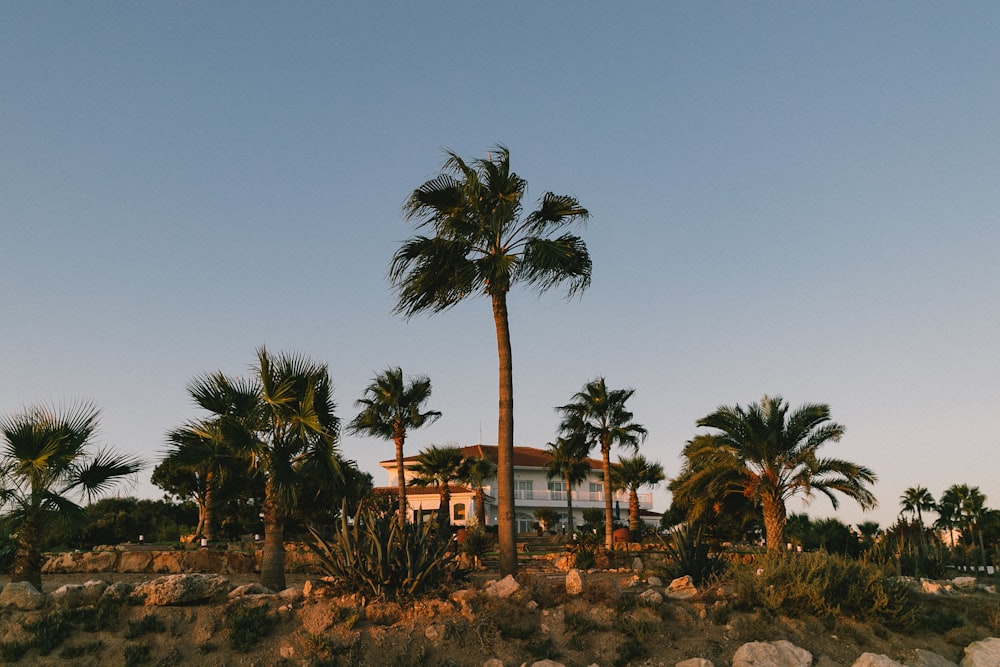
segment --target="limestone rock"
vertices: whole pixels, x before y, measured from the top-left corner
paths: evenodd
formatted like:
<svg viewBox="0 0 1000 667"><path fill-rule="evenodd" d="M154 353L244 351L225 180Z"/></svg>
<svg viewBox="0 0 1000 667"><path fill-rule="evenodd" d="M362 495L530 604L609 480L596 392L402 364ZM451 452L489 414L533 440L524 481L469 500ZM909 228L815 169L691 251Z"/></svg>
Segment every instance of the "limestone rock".
<svg viewBox="0 0 1000 667"><path fill-rule="evenodd" d="M495 597L504 598L508 598L515 594L520 589L520 585L512 575L508 575L499 581L491 581L486 584L486 594Z"/></svg>
<svg viewBox="0 0 1000 667"><path fill-rule="evenodd" d="M532 662L530 667L566 667L563 663L548 659Z"/></svg>
<svg viewBox="0 0 1000 667"><path fill-rule="evenodd" d="M500 660L496 658L489 658L483 663L482 667L504 667L504 663Z"/></svg>
<svg viewBox="0 0 1000 667"><path fill-rule="evenodd" d="M733 656L732 667L810 667L812 663L812 654L807 650L797 647L785 639L773 642L752 642L742 645Z"/></svg>
<svg viewBox="0 0 1000 667"><path fill-rule="evenodd" d="M41 593L31 584L27 582L13 582L6 585L0 593L0 607L12 607L20 610L27 611L41 609L44 605L46 600L45 596Z"/></svg>
<svg viewBox="0 0 1000 667"><path fill-rule="evenodd" d="M74 608L82 605L83 589L83 584L66 584L49 593L50 600L56 605L69 608Z"/></svg>
<svg viewBox="0 0 1000 667"><path fill-rule="evenodd" d="M914 657L905 662L906 667L958 667L955 663L934 652L921 649L914 650Z"/></svg>
<svg viewBox="0 0 1000 667"><path fill-rule="evenodd" d="M580 595L583 591L583 582L581 574L579 570L574 568L567 573L565 582L567 594L573 596Z"/></svg>
<svg viewBox="0 0 1000 667"><path fill-rule="evenodd" d="M649 585L654 587L658 587L663 586L663 582L659 577L655 576L649 576L646 580Z"/></svg>
<svg viewBox="0 0 1000 667"><path fill-rule="evenodd" d="M644 570L644 565L641 557L636 557L633 561L631 569L635 571L640 571Z"/></svg>
<svg viewBox="0 0 1000 667"><path fill-rule="evenodd" d="M852 665L852 667L905 667L902 664L884 655L867 652L860 655L856 661Z"/></svg>
<svg viewBox="0 0 1000 667"><path fill-rule="evenodd" d="M663 596L656 589L648 589L639 595L638 598L645 603L651 605L658 605L663 603Z"/></svg>
<svg viewBox="0 0 1000 667"><path fill-rule="evenodd" d="M1000 638L991 637L973 643L966 647L964 655L960 663L960 667L997 667L1000 663Z"/></svg>
<svg viewBox="0 0 1000 667"><path fill-rule="evenodd" d="M129 598L134 590L134 586L130 583L126 582L116 582L109 585L102 593L102 597L114 602L123 602Z"/></svg>
<svg viewBox="0 0 1000 667"><path fill-rule="evenodd" d="M152 552L146 552L136 551L134 552L123 552L118 559L117 568L118 572L140 573L149 571L152 560Z"/></svg>
<svg viewBox="0 0 1000 667"><path fill-rule="evenodd" d="M842 665L831 658L829 656L823 655L815 663L814 667L843 667Z"/></svg>
<svg viewBox="0 0 1000 667"><path fill-rule="evenodd" d="M674 579L667 588L666 595L673 599L685 600L693 598L697 595L697 588L694 586L693 581L689 575Z"/></svg>
<svg viewBox="0 0 1000 667"><path fill-rule="evenodd" d="M274 592L258 583L257 582L239 586L228 592L228 597L231 599L244 596L255 595L274 595Z"/></svg>
<svg viewBox="0 0 1000 667"><path fill-rule="evenodd" d="M971 576L962 576L960 577L955 577L951 582L955 589L962 590L974 590L976 587L976 578Z"/></svg>
<svg viewBox="0 0 1000 667"><path fill-rule="evenodd" d="M675 667L714 667L714 664L709 660L702 658L690 658L676 663Z"/></svg>
<svg viewBox="0 0 1000 667"><path fill-rule="evenodd" d="M200 603L225 599L228 593L233 587L229 580L219 575L197 574L176 574L162 577L138 585L133 592L144 597L146 606L161 606Z"/></svg>

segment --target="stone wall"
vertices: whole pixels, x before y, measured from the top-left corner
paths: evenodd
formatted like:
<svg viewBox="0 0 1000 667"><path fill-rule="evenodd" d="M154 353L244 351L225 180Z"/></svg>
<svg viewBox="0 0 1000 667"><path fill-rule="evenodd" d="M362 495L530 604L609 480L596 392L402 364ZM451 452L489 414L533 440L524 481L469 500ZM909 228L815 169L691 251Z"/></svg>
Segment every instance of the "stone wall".
<svg viewBox="0 0 1000 667"><path fill-rule="evenodd" d="M260 571L261 549L241 550L205 548L193 550L180 550L158 551L145 548L137 549L125 547L85 552L45 553L42 572L48 574L99 573L103 572L169 574L186 573L251 574ZM319 573L315 556L299 544L286 544L285 567L287 572Z"/></svg>

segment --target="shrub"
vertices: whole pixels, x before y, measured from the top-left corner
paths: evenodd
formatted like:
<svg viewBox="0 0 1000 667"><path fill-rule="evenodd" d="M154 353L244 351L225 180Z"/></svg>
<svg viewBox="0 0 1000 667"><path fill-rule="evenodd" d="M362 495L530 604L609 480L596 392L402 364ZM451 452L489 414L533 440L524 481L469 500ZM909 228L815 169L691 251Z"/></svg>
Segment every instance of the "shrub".
<svg viewBox="0 0 1000 667"><path fill-rule="evenodd" d="M324 573L334 578L349 591L371 595L378 599L399 598L413 596L436 586L454 569L454 560L447 552L449 541L437 539L433 526L428 523L417 525L406 523L401 527L392 515L379 514L362 505L354 516L353 525L349 523L346 511L342 511L340 528L332 541L326 541L314 530L310 529L311 537L306 543L318 558L320 567Z"/></svg>
<svg viewBox="0 0 1000 667"><path fill-rule="evenodd" d="M126 667L130 667L148 662L151 654L151 646L144 644L131 644L124 647L124 663Z"/></svg>
<svg viewBox="0 0 1000 667"><path fill-rule="evenodd" d="M725 562L711 556L707 541L703 540L701 531L693 532L685 526L672 532L669 536L669 540L664 541L665 551L669 558L669 563L664 569L664 574L670 579L686 575L690 576L695 584L699 585L711 577L725 570Z"/></svg>
<svg viewBox="0 0 1000 667"><path fill-rule="evenodd" d="M104 643L100 639L95 641L89 642L72 646L66 646L59 652L59 657L63 659L74 659L88 654L101 652L104 647Z"/></svg>
<svg viewBox="0 0 1000 667"><path fill-rule="evenodd" d="M61 609L47 613L34 621L24 623L24 629L32 636L31 645L38 648L40 655L47 655L67 637L72 627L67 613Z"/></svg>
<svg viewBox="0 0 1000 667"><path fill-rule="evenodd" d="M226 613L225 625L229 632L229 644L235 650L241 652L248 652L263 637L269 634L274 622L268 615L266 606L260 605L256 606L243 604L238 604L229 608Z"/></svg>
<svg viewBox="0 0 1000 667"><path fill-rule="evenodd" d="M0 659L5 663L11 663L16 662L32 647L29 643L13 641L0 642Z"/></svg>
<svg viewBox="0 0 1000 667"><path fill-rule="evenodd" d="M134 639L150 633L162 633L165 629L165 624L154 614L149 614L140 619L128 622L128 627L124 634L125 639Z"/></svg>
<svg viewBox="0 0 1000 667"><path fill-rule="evenodd" d="M465 538L459 548L460 552L478 561L482 560L486 553L492 548L494 542L493 538L483 527L477 526L474 528L467 530Z"/></svg>

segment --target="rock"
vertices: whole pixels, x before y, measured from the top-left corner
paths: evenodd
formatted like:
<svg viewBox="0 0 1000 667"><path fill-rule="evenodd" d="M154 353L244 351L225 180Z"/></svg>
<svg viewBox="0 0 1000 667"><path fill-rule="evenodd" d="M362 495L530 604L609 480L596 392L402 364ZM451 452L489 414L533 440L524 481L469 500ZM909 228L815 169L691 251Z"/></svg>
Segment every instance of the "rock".
<svg viewBox="0 0 1000 667"><path fill-rule="evenodd" d="M944 586L940 583L925 579L921 579L920 584L921 590L925 593L932 595L941 595L944 591Z"/></svg>
<svg viewBox="0 0 1000 667"><path fill-rule="evenodd" d="M921 649L916 649L914 652L915 656L904 663L907 667L958 667L955 663L934 652Z"/></svg>
<svg viewBox="0 0 1000 667"><path fill-rule="evenodd" d="M996 594L997 590L995 585L987 584L980 584L977 589L990 594Z"/></svg>
<svg viewBox="0 0 1000 667"><path fill-rule="evenodd" d="M975 590L977 582L975 577L969 576L962 576L960 577L956 577L950 582L957 590Z"/></svg>
<svg viewBox="0 0 1000 667"><path fill-rule="evenodd" d="M81 600L81 604L86 605L97 604L109 585L108 582L101 580L88 580L83 584L83 588Z"/></svg>
<svg viewBox="0 0 1000 667"><path fill-rule="evenodd" d="M644 565L641 557L636 557L633 561L631 569L635 571L640 571L644 570Z"/></svg>
<svg viewBox="0 0 1000 667"><path fill-rule="evenodd" d="M239 586L228 592L228 597L231 599L244 596L253 595L274 595L274 592L258 583L257 582Z"/></svg>
<svg viewBox="0 0 1000 667"><path fill-rule="evenodd" d="M562 663L548 659L532 662L530 667L564 667L566 666Z"/></svg>
<svg viewBox="0 0 1000 667"><path fill-rule="evenodd" d="M179 553L165 552L158 552L153 556L150 566L150 570L155 573L168 574L176 574L184 571L179 558Z"/></svg>
<svg viewBox="0 0 1000 667"><path fill-rule="evenodd" d="M663 586L663 582L659 577L655 576L647 577L647 581L648 585L655 587Z"/></svg>
<svg viewBox="0 0 1000 667"><path fill-rule="evenodd" d="M843 667L842 665L831 658L829 656L823 655L816 662L815 667Z"/></svg>
<svg viewBox="0 0 1000 667"><path fill-rule="evenodd" d="M106 599L113 602L124 602L130 597L134 589L133 585L127 582L117 582L107 586L102 595L102 599Z"/></svg>
<svg viewBox="0 0 1000 667"><path fill-rule="evenodd" d="M649 589L638 595L638 598L643 602L649 605L658 605L663 603L663 596L656 589Z"/></svg>
<svg viewBox="0 0 1000 667"><path fill-rule="evenodd" d="M504 663L500 660L496 658L488 658L482 665L482 667L504 667Z"/></svg>
<svg viewBox="0 0 1000 667"><path fill-rule="evenodd" d="M750 642L739 647L733 657L732 667L810 667L812 663L812 654L807 650L797 647L786 640L780 640L775 642Z"/></svg>
<svg viewBox="0 0 1000 667"><path fill-rule="evenodd" d="M973 643L966 647L963 658L960 663L960 667L997 667L1000 663L1000 638L995 638L991 637Z"/></svg>
<svg viewBox="0 0 1000 667"><path fill-rule="evenodd" d="M676 663L675 667L714 667L714 664L709 660L702 658L691 658Z"/></svg>
<svg viewBox="0 0 1000 667"><path fill-rule="evenodd" d="M697 595L697 588L694 586L693 581L689 575L674 579L667 588L666 595L673 599L685 600L693 598Z"/></svg>
<svg viewBox="0 0 1000 667"><path fill-rule="evenodd" d="M115 571L115 567L118 559L118 552L109 551L80 554L82 555L76 567L78 572L97 573Z"/></svg>
<svg viewBox="0 0 1000 667"><path fill-rule="evenodd" d="M508 575L499 581L492 581L487 583L485 592L488 595L501 598L509 598L520 589L520 585L512 575Z"/></svg>
<svg viewBox="0 0 1000 667"><path fill-rule="evenodd" d="M445 629L443 625L435 624L431 624L426 627L424 631L424 636L433 643L438 644L443 640L445 633Z"/></svg>
<svg viewBox="0 0 1000 667"><path fill-rule="evenodd" d="M229 580L219 575L197 574L176 574L162 577L140 584L135 588L134 593L144 597L146 606L163 606L210 602L225 599L228 593L233 587Z"/></svg>
<svg viewBox="0 0 1000 667"><path fill-rule="evenodd" d="M134 552L123 552L118 559L117 572L138 573L149 571L152 560L152 552L147 552L136 551Z"/></svg>
<svg viewBox="0 0 1000 667"><path fill-rule="evenodd" d="M902 664L884 655L866 652L860 655L851 667L905 667Z"/></svg>
<svg viewBox="0 0 1000 667"><path fill-rule="evenodd" d="M27 611L41 609L44 605L46 600L45 596L41 593L30 583L21 581L23 582L12 582L6 585L0 593L0 607L12 607L20 610Z"/></svg>
<svg viewBox="0 0 1000 667"><path fill-rule="evenodd" d="M567 573L565 582L567 594L573 596L580 595L583 591L583 581L579 570L574 568Z"/></svg>
<svg viewBox="0 0 1000 667"><path fill-rule="evenodd" d="M49 593L50 600L55 604L63 607L74 608L82 605L83 589L83 584L66 584Z"/></svg>

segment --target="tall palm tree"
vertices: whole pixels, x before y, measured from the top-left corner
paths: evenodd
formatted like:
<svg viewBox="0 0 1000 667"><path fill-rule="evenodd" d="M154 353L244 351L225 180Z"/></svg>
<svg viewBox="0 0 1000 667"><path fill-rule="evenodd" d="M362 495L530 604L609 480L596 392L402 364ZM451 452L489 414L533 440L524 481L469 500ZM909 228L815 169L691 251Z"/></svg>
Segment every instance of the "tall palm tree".
<svg viewBox="0 0 1000 667"><path fill-rule="evenodd" d="M286 523L298 506L314 499L299 497L304 489L315 490L334 487L343 481L339 460L336 454L339 435L339 423L332 398L332 385L327 366L298 355L285 354L273 355L262 346L258 351L258 366L255 370L260 389L261 412L260 421L252 435L243 442L244 451L253 466L264 473L266 480L263 506L265 539L262 553L261 584L272 590L283 590L285 586L284 555L284 533Z"/></svg>
<svg viewBox="0 0 1000 667"><path fill-rule="evenodd" d="M937 507L933 496L927 488L920 486L914 486L906 489L900 498L901 507L903 512L908 512L915 515L922 531L923 526L922 515L922 511L934 511Z"/></svg>
<svg viewBox="0 0 1000 667"><path fill-rule="evenodd" d="M977 536L981 555L985 565L985 549L982 533L979 527L984 514L986 497L978 487L971 487L967 484L954 484L944 491L939 504L942 517L948 515L951 529L957 526L961 528L963 533L963 540L975 547L977 543Z"/></svg>
<svg viewBox="0 0 1000 667"><path fill-rule="evenodd" d="M638 489L647 486L654 487L665 479L664 468L657 462L649 461L642 454L631 457L620 457L617 465L612 468L612 480L615 487L625 490L629 493L629 528L631 540L635 542L640 541L642 534L639 511Z"/></svg>
<svg viewBox="0 0 1000 667"><path fill-rule="evenodd" d="M692 476L689 482L709 498L721 498L731 493L739 493L759 504L763 515L768 553L776 553L783 549L787 499L801 492L810 498L816 490L828 497L836 510L839 504L834 492L839 492L857 501L864 511L878 504L868 485L876 483L876 476L869 468L844 460L818 457L819 447L842 438L844 427L830 420L829 406L819 404L806 404L789 413L789 408L782 398L765 396L759 404L751 404L745 409L740 406L723 406L697 422L698 426L708 427L718 431L713 437L697 439L697 445L685 450Z"/></svg>
<svg viewBox="0 0 1000 667"><path fill-rule="evenodd" d="M450 484L461 477L463 462L463 457L461 451L458 447L439 447L432 445L418 455L416 463L412 468L413 476L410 481L409 485L430 486L437 487L439 491L438 523L439 535L447 535L450 530Z"/></svg>
<svg viewBox="0 0 1000 667"><path fill-rule="evenodd" d="M605 547L610 550L613 546L612 489L610 454L613 444L634 451L647 435L647 429L632 421L634 414L626 409L625 404L634 393L634 389L609 390L602 376L585 384L582 390L574 395L571 403L555 408L563 417L559 431L568 436L577 433L583 433L589 445L599 444L602 456L604 484L605 518Z"/></svg>
<svg viewBox="0 0 1000 667"><path fill-rule="evenodd" d="M4 440L0 460L0 508L4 513L3 519L11 533L16 535L14 560L10 571L12 582L26 581L41 591L41 542L47 531L60 524L67 525L85 518L85 509L75 501L82 498L89 502L140 471L144 464L135 457L96 447L93 440L98 425L99 411L91 405L81 404L61 411L43 406L32 407L0 420L0 432Z"/></svg>
<svg viewBox="0 0 1000 667"><path fill-rule="evenodd" d="M459 475L459 479L472 486L475 492L475 514L477 525L482 526L486 525L485 483L496 476L497 466L495 462L483 456L477 456L464 458Z"/></svg>
<svg viewBox="0 0 1000 667"><path fill-rule="evenodd" d="M516 574L517 567L513 461L513 395L512 356L506 296L515 283L522 282L539 291L566 283L569 297L590 285L591 260L584 242L576 236L562 231L569 224L587 218L588 213L573 196L544 193L536 209L522 217L526 181L510 170L509 151L501 146L487 158L467 163L453 152L448 152L443 173L414 190L404 207L407 218L432 231L431 236L417 236L407 240L392 258L389 275L398 295L396 311L409 316L422 312L440 312L473 295L483 294L491 299L497 341L499 374L498 455L498 530L501 575Z"/></svg>
<svg viewBox="0 0 1000 667"><path fill-rule="evenodd" d="M353 433L358 433L393 441L395 445L396 465L399 501L398 520L401 528L406 521L407 511L405 470L403 449L408 431L432 423L441 417L441 412L432 410L420 411L431 395L431 381L425 376L410 378L409 383L405 382L400 367L386 369L376 376L365 390L364 396L356 402L356 407L362 407L361 412L353 419L348 428Z"/></svg>
<svg viewBox="0 0 1000 667"><path fill-rule="evenodd" d="M584 432L577 432L571 435L557 438L555 442L547 444L550 459L545 465L547 479L562 479L565 488L567 507L567 527L569 536L575 532L572 499L573 489L579 484L587 479L591 469L590 463L588 459L590 447Z"/></svg>

